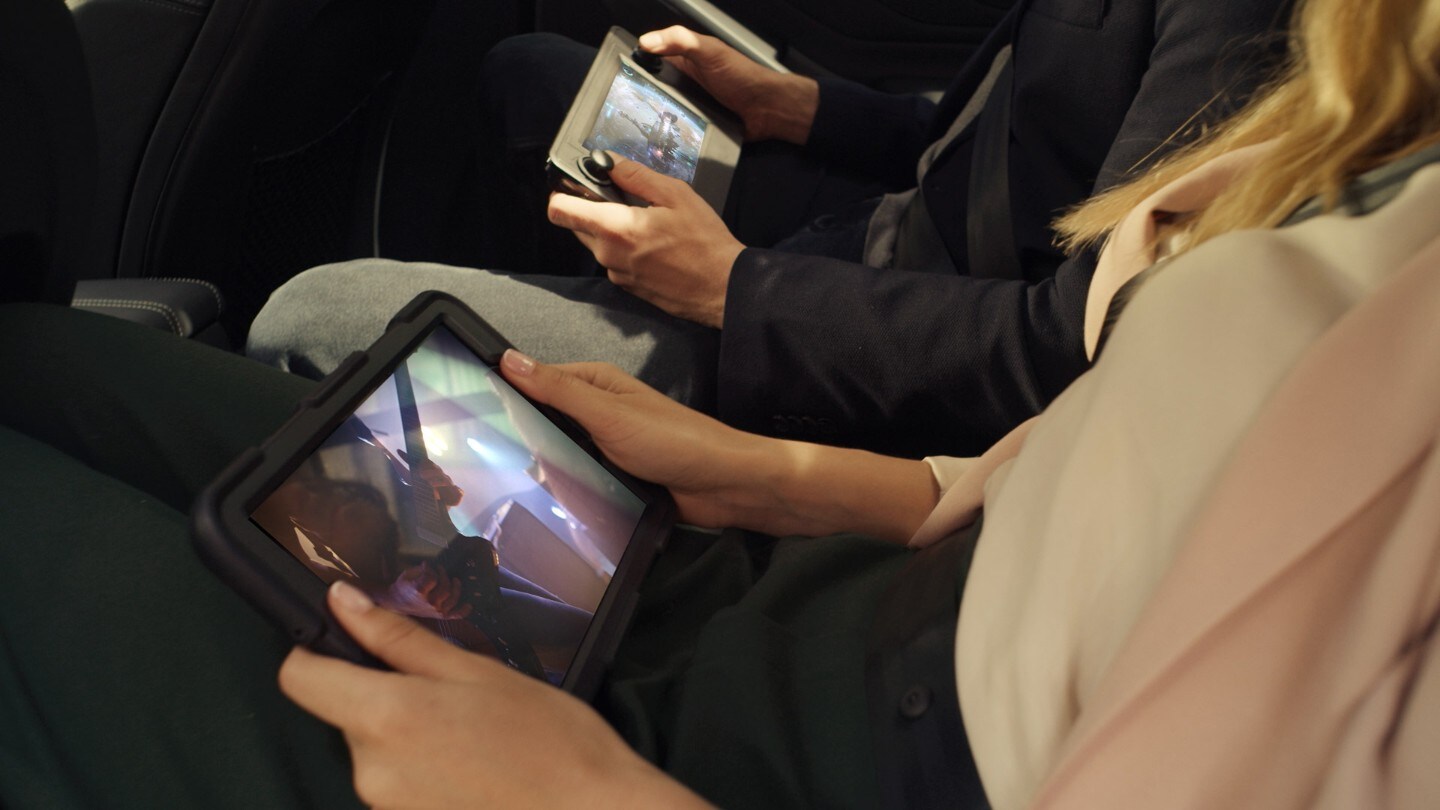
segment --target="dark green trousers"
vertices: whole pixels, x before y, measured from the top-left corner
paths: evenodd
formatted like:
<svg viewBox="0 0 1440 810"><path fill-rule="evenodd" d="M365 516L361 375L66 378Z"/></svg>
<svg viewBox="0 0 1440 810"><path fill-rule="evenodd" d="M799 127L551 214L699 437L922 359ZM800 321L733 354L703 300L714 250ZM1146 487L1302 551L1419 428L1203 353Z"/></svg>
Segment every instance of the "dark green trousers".
<svg viewBox="0 0 1440 810"><path fill-rule="evenodd" d="M290 705L274 684L288 642L198 562L189 543L186 514L195 495L226 462L279 426L311 384L239 358L102 316L43 306L0 306L0 369L7 393L0 397L0 559L0 807L343 807L355 804L345 746L337 733ZM878 801L863 674L864 639L879 593L910 555L893 545L855 536L782 541L736 532L679 531L648 577L640 608L598 705L634 746L706 797L726 807L870 807Z"/></svg>
<svg viewBox="0 0 1440 810"><path fill-rule="evenodd" d="M0 619L0 806L21 808L186 807L341 807L358 804L349 783L342 740L279 695L274 675L289 645L198 561L189 542L187 516L191 498L228 460L281 422L310 385L223 353L112 319L56 307L0 306L0 370L7 391L0 399Z"/></svg>

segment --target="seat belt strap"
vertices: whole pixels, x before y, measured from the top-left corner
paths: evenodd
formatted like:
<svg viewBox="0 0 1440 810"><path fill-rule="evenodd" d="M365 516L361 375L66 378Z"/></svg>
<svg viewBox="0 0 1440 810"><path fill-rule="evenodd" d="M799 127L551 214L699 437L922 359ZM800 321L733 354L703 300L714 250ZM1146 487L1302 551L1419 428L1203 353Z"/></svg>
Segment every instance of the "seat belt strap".
<svg viewBox="0 0 1440 810"><path fill-rule="evenodd" d="M985 105L978 117L969 182L967 205L967 243L970 275L977 277L1019 280L1024 278L1016 248L1011 206L1009 158L1013 62L1007 61L1000 73Z"/></svg>

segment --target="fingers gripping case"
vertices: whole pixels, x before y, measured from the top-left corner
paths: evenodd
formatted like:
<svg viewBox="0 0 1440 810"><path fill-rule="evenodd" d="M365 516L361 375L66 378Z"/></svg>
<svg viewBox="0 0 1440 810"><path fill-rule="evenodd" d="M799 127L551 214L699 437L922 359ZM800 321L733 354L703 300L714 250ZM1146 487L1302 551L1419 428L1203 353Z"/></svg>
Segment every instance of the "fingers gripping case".
<svg viewBox="0 0 1440 810"><path fill-rule="evenodd" d="M668 493L612 467L574 421L526 399L506 383L496 368L509 343L455 298L431 291L410 302L374 346L347 359L270 439L240 456L200 495L193 513L193 535L204 562L300 645L367 665L382 666L343 631L325 607L325 589L334 581L350 582L386 608L408 615L457 646L498 658L514 668L588 698L608 663L635 603L639 581L673 525L674 507Z"/></svg>

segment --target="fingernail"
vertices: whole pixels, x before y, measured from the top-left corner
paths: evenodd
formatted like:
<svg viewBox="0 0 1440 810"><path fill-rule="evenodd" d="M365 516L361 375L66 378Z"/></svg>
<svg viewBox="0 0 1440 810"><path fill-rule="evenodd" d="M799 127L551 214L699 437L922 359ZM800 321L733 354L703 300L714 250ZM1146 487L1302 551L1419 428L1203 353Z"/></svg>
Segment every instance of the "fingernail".
<svg viewBox="0 0 1440 810"><path fill-rule="evenodd" d="M502 357L502 364L509 370L521 376L528 376L532 374L536 366L535 360L515 349L507 349Z"/></svg>
<svg viewBox="0 0 1440 810"><path fill-rule="evenodd" d="M330 593L335 603L340 607L352 613L363 613L374 607L374 603L363 591L342 580L338 580L330 586Z"/></svg>
<svg viewBox="0 0 1440 810"><path fill-rule="evenodd" d="M638 40L638 44L643 48L647 50L652 50L658 48L661 44L661 37L657 34L652 32L641 35Z"/></svg>

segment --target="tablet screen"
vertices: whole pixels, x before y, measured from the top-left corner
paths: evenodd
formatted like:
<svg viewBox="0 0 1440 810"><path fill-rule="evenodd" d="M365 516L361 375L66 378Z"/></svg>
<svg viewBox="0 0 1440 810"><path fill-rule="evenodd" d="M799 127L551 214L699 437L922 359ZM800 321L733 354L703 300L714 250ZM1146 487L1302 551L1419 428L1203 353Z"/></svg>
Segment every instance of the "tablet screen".
<svg viewBox="0 0 1440 810"><path fill-rule="evenodd" d="M519 394L444 326L438 326L326 441L252 511L251 520L324 582L344 579L362 588L379 604L415 617L459 647L496 656L517 668L557 684L561 683L644 511L644 502Z"/></svg>
<svg viewBox="0 0 1440 810"><path fill-rule="evenodd" d="M633 68L621 62L584 146L587 150L600 149L611 151L687 183L693 182L706 130L706 123Z"/></svg>

